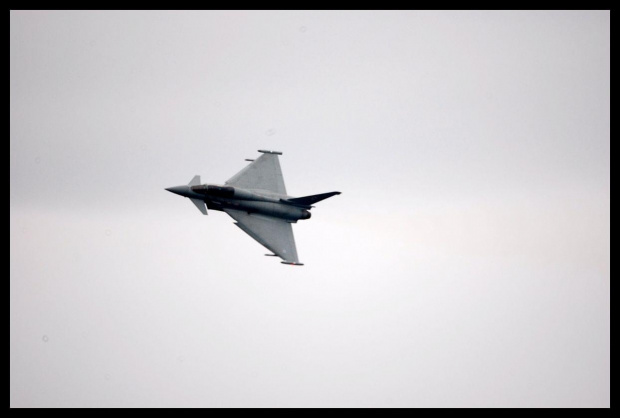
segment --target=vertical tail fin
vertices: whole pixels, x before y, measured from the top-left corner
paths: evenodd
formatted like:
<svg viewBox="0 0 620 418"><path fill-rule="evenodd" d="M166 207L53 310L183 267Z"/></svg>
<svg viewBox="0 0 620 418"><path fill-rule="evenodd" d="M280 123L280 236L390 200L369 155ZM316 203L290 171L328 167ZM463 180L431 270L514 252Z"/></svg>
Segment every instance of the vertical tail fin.
<svg viewBox="0 0 620 418"><path fill-rule="evenodd" d="M285 202L300 206L304 206L308 207L315 203L326 199L335 195L341 194L341 192L330 192L328 193L319 194L315 195L311 195L297 198L286 199Z"/></svg>

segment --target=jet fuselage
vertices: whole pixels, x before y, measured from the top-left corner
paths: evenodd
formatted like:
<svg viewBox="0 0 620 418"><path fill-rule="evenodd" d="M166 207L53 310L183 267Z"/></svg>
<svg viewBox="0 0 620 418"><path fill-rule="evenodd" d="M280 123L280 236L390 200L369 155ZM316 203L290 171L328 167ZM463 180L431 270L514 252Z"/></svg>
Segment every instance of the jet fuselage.
<svg viewBox="0 0 620 418"><path fill-rule="evenodd" d="M309 211L302 207L286 202L287 196L276 194L272 192L259 190L252 190L235 187L209 184L191 186L187 185L173 187L166 189L171 192L192 199L199 199L205 202L208 209L221 211L225 209L231 209L244 211L250 214L259 214L286 220L290 222L296 222L301 219L308 219L312 216Z"/></svg>

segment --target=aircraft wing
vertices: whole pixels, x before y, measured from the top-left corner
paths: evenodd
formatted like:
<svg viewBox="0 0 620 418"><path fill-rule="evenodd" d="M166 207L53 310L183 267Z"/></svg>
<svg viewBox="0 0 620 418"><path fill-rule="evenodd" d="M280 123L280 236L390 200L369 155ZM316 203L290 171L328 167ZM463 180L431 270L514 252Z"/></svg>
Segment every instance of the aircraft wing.
<svg viewBox="0 0 620 418"><path fill-rule="evenodd" d="M270 151L258 151L263 153L262 155L228 180L226 182L227 185L250 189L258 189L270 191L280 194L286 195L286 189L284 183L283 177L278 158L278 153Z"/></svg>
<svg viewBox="0 0 620 418"><path fill-rule="evenodd" d="M290 223L280 219L254 214L249 214L243 211L228 209L223 210L237 222L234 224L262 245L289 264L300 264L298 259L292 227Z"/></svg>

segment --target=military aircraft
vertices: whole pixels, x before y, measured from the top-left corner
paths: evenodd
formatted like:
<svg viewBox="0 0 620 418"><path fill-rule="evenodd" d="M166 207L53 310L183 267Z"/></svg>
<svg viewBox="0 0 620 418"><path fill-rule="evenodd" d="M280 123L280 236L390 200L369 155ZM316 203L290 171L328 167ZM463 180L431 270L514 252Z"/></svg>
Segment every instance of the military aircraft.
<svg viewBox="0 0 620 418"><path fill-rule="evenodd" d="M196 175L187 185L166 188L166 190L189 199L204 215L208 214L207 209L225 212L236 221L235 225L273 253L265 255L281 257L283 264L300 265L291 224L311 217L310 210L313 204L341 193L332 192L301 197L292 197L287 194L278 157L283 153L276 151L258 150L262 155L255 160L245 159L251 163L228 180L223 185L209 184L201 184L200 176Z"/></svg>

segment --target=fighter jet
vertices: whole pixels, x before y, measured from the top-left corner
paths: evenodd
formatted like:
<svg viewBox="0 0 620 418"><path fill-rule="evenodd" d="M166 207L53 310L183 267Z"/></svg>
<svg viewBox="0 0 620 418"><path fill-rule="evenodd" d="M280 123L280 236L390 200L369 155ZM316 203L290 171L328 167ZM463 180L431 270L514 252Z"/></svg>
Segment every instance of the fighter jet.
<svg viewBox="0 0 620 418"><path fill-rule="evenodd" d="M167 188L166 190L190 199L203 215L208 215L207 209L225 212L235 220L235 225L273 253L265 255L281 257L283 264L302 265L299 261L291 224L311 217L310 210L313 204L341 193L332 192L293 198L287 194L278 157L283 153L276 151L258 150L262 155L255 160L247 159L251 163L228 180L223 185L213 184L202 184L198 174L186 185Z"/></svg>

